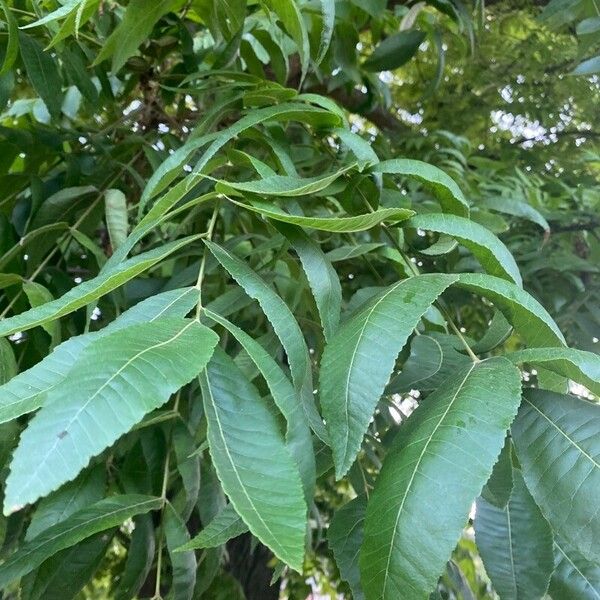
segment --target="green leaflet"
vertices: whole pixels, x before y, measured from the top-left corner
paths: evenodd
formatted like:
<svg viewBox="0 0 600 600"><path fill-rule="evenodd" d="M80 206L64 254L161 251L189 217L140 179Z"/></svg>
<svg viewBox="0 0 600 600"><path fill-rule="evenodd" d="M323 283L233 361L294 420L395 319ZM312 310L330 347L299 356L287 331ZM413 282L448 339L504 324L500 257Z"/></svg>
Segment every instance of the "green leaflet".
<svg viewBox="0 0 600 600"><path fill-rule="evenodd" d="M384 221L396 222L405 220L414 215L414 211L402 208L382 208L370 213L352 216L331 216L327 217L294 215L287 213L277 205L256 200L251 203L234 202L244 208L258 213L275 220L310 228L339 233L365 231Z"/></svg>
<svg viewBox="0 0 600 600"><path fill-rule="evenodd" d="M5 490L4 511L8 514L52 491L76 476L92 457L100 453L140 421L145 414L165 403L174 392L187 383L203 369L209 359L218 340L216 334L194 320L163 318L150 323L137 324L97 339L82 351L71 369L79 377L65 378L48 392L42 408L30 422L14 454ZM121 400L125 395L127 404Z"/></svg>
<svg viewBox="0 0 600 600"><path fill-rule="evenodd" d="M356 163L342 167L333 173L307 178L291 176L271 175L255 181L237 182L217 180L216 191L227 193L231 191L247 192L266 196L293 197L309 195L322 191L344 174L356 167Z"/></svg>
<svg viewBox="0 0 600 600"><path fill-rule="evenodd" d="M320 64L326 55L332 39L335 23L335 0L319 0L321 7L322 23L319 47L315 61L316 65Z"/></svg>
<svg viewBox="0 0 600 600"><path fill-rule="evenodd" d="M32 281L27 281L23 283L22 288L29 301L31 307L34 308L42 305L53 300L55 300L49 290L42 285ZM42 325L42 328L50 335L52 342L52 346L54 346L60 342L61 332L60 323L55 321Z"/></svg>
<svg viewBox="0 0 600 600"><path fill-rule="evenodd" d="M29 24L22 26L22 29L26 29L35 27L49 23L60 19L68 15L79 8L79 5L87 0L69 0L57 9L49 13L43 17Z"/></svg>
<svg viewBox="0 0 600 600"><path fill-rule="evenodd" d="M76 286L61 297L53 301L15 316L0 321L0 336L5 336L41 325L66 315L80 308L122 285L181 248L200 237L196 235L187 237L177 241L166 244L132 258L97 276Z"/></svg>
<svg viewBox="0 0 600 600"><path fill-rule="evenodd" d="M346 128L335 128L332 133L338 136L342 143L350 149L357 159L359 171L361 171L366 167L371 166L379 162L379 158L373 149L370 143L359 135Z"/></svg>
<svg viewBox="0 0 600 600"><path fill-rule="evenodd" d="M117 189L109 189L104 192L105 204L105 211L106 221L112 247L116 249L124 243L127 237L128 229L127 206L126 198L122 191Z"/></svg>
<svg viewBox="0 0 600 600"><path fill-rule="evenodd" d="M96 339L133 324L151 322L161 317L184 317L195 305L198 299L198 291L194 288L183 288L155 295L141 302L122 314L105 328L99 331L74 337L59 345L47 356L34 366L16 376L0 387L0 423L6 422L39 408L44 401L46 392L63 380L82 351Z"/></svg>
<svg viewBox="0 0 600 600"><path fill-rule="evenodd" d="M543 307L533 297L516 285L499 278L484 274L468 273L461 273L456 285L483 296L491 300L528 344L532 346L562 346L566 345L564 338L553 319Z"/></svg>
<svg viewBox="0 0 600 600"><path fill-rule="evenodd" d="M92 578L102 561L113 538L114 528L95 534L53 555L45 561L35 570L24 577L21 581L21 590L26 593L27 600L63 600L74 597Z"/></svg>
<svg viewBox="0 0 600 600"><path fill-rule="evenodd" d="M584 385L596 395L600 395L600 357L595 353L569 348L531 348L507 354L507 358L516 364L524 363L541 366L565 377Z"/></svg>
<svg viewBox="0 0 600 600"><path fill-rule="evenodd" d="M368 71L380 71L393 70L401 66L410 60L414 55L427 35L421 31L413 30L401 31L386 38L380 42L373 52L361 66Z"/></svg>
<svg viewBox="0 0 600 600"><path fill-rule="evenodd" d="M386 389L387 393L404 393L408 392L412 389L420 389L420 384L426 381L437 374L442 367L443 359L443 353L440 344L432 337L425 335L418 335L413 338L410 345L411 353L403 365L400 373L391 379Z"/></svg>
<svg viewBox="0 0 600 600"><path fill-rule="evenodd" d="M256 273L244 262L227 250L210 241L204 241L215 257L252 299L256 299L273 327L287 355L294 384L300 396L306 414L312 429L321 439L325 441L327 434L321 418L315 406L313 392L311 362L310 356L301 330L295 318L287 305L261 277Z"/></svg>
<svg viewBox="0 0 600 600"><path fill-rule="evenodd" d="M490 474L503 444L505 433L516 413L520 401L521 385L519 371L505 358L493 358L467 366L422 402L401 428L386 457L369 502L365 524L365 539L360 556L361 580L367 598L398 600L426 597L432 590L460 536L472 503Z"/></svg>
<svg viewBox="0 0 600 600"><path fill-rule="evenodd" d="M193 551L175 552L175 549L189 542L190 537L185 523L170 504L168 502L165 507L164 527L165 533L165 538L171 561L172 576L171 595L178 600L191 600L193 596L196 579L197 562Z"/></svg>
<svg viewBox="0 0 600 600"><path fill-rule="evenodd" d="M472 350L477 354L485 353L489 352L503 343L508 338L512 331L512 326L505 318L501 311L496 310L483 336L471 346Z"/></svg>
<svg viewBox="0 0 600 600"><path fill-rule="evenodd" d="M504 509L509 501L513 486L512 442L508 436L503 448L494 467L491 475L481 493L481 497L488 503L500 509Z"/></svg>
<svg viewBox="0 0 600 600"><path fill-rule="evenodd" d="M300 60L302 70L300 83L300 87L308 71L310 59L310 50L308 32L299 8L295 0L265 0L265 4L274 12L283 24L286 30L296 45Z"/></svg>
<svg viewBox="0 0 600 600"><path fill-rule="evenodd" d="M436 197L444 212L465 217L469 217L469 206L462 192L454 180L443 171L425 162L409 159L394 159L381 162L374 166L372 171L376 172L403 175L417 180Z"/></svg>
<svg viewBox="0 0 600 600"><path fill-rule="evenodd" d="M0 1L0 6L2 9L6 20L8 31L8 40L2 64L0 68L0 76L2 76L9 72L17 58L19 53L19 37L17 21L4 0Z"/></svg>
<svg viewBox="0 0 600 600"><path fill-rule="evenodd" d="M218 348L201 377L202 394L208 426L208 438L211 456L224 490L252 533L271 549L278 558L299 572L302 568L307 520L307 507L303 497L299 473L286 446L275 417L252 384L248 382L232 360Z"/></svg>
<svg viewBox="0 0 600 600"><path fill-rule="evenodd" d="M55 120L61 116L62 96L62 81L56 61L46 52L38 41L21 31L19 35L19 44L21 55L27 74L32 86L44 102L50 114Z"/></svg>
<svg viewBox="0 0 600 600"><path fill-rule="evenodd" d="M160 508L162 499L134 494L109 497L98 502L73 514L67 519L47 529L34 539L25 543L0 566L0 588L4 588L8 584L33 570L49 557L63 549L72 546L98 532L121 525L126 520L136 515Z"/></svg>
<svg viewBox="0 0 600 600"><path fill-rule="evenodd" d="M576 598L584 600L600 600L600 564L588 560L557 536L554 537L555 569L550 584L549 592L553 600L572 600Z"/></svg>
<svg viewBox="0 0 600 600"><path fill-rule="evenodd" d="M600 535L600 522L596 502L590 502L600 488L599 442L597 433L600 426L600 406L574 397L543 390L529 389L524 393L522 406L512 428L514 442L527 486L552 528L563 540L590 560L600 562L600 549L597 542Z"/></svg>
<svg viewBox="0 0 600 600"><path fill-rule="evenodd" d="M392 371L397 356L425 312L444 290L457 280L456 276L441 274L427 274L404 280L387 288L362 306L359 310L343 323L325 348L321 362L320 381L319 387L321 404L331 441L337 479L342 478L354 461L374 411Z"/></svg>
<svg viewBox="0 0 600 600"><path fill-rule="evenodd" d="M34 513L26 533L25 540L29 541L40 535L43 531L67 518L73 513L90 505L102 499L105 491L106 479L103 466L88 468L74 480L66 484L53 493L41 500Z"/></svg>
<svg viewBox="0 0 600 600"><path fill-rule="evenodd" d="M112 57L112 71L115 75L129 58L135 53L137 49L150 35L155 24L161 17L169 12L178 8L183 4L183 0L157 0L149 4L144 0L132 0L127 6L124 16L122 20L104 43L101 50L93 64L97 65L106 59Z"/></svg>
<svg viewBox="0 0 600 600"><path fill-rule="evenodd" d="M254 339L223 317L205 308L204 313L210 318L223 326L234 336L247 353L258 369L265 380L275 403L286 419L287 423L286 443L298 467L304 490L305 499L308 505L312 500L315 488L315 460L311 433L308 420L298 399L297 393L282 369L266 350Z"/></svg>
<svg viewBox="0 0 600 600"><path fill-rule="evenodd" d="M473 253L487 272L491 275L507 279L522 287L522 279L517 265L511 253L501 241L486 228L468 219L450 214L422 214L413 217L404 225L450 235L456 239Z"/></svg>
<svg viewBox="0 0 600 600"><path fill-rule="evenodd" d="M355 498L336 511L328 530L328 541L342 577L351 587L353 600L364 600L365 597L361 587L358 559L359 551L364 539L364 521L367 505L367 498L363 495Z"/></svg>
<svg viewBox="0 0 600 600"><path fill-rule="evenodd" d="M326 253L326 257L331 262L345 261L371 252L384 245L383 243L363 243L365 244L351 245L342 245Z"/></svg>
<svg viewBox="0 0 600 600"><path fill-rule="evenodd" d="M476 542L487 573L495 590L503 600L523 600L542 597L546 592L554 566L553 545L553 538L551 529L526 487L521 472L515 469L512 476L514 483L510 498L505 508L499 508L479 497L476 507L475 530Z"/></svg>
<svg viewBox="0 0 600 600"><path fill-rule="evenodd" d="M18 368L11 343L7 340L3 338L0 338L0 384L7 382L17 374ZM2 390L1 386L0 390Z"/></svg>
<svg viewBox="0 0 600 600"><path fill-rule="evenodd" d="M151 518L147 515L139 515L134 518L135 529L132 534L127 553L127 558L124 569L120 577L118 586L114 592L114 600L129 600L136 596L145 581L154 561L155 545L154 529Z"/></svg>
<svg viewBox="0 0 600 600"><path fill-rule="evenodd" d="M276 227L289 241L300 259L316 303L325 339L329 340L333 335L339 323L342 298L341 286L337 275L330 262L321 249L320 245L314 241L299 228L280 223Z"/></svg>
<svg viewBox="0 0 600 600"><path fill-rule="evenodd" d="M504 214L508 214L525 219L538 225L545 231L549 231L550 227L547 221L539 211L529 204L517 200L501 197L502 198L487 199L485 198L478 202L478 206L484 206L490 209Z"/></svg>
<svg viewBox="0 0 600 600"><path fill-rule="evenodd" d="M177 549L177 552L189 550L217 547L223 545L229 540L238 536L248 531L248 527L237 513L232 504L227 504L211 522L193 539Z"/></svg>

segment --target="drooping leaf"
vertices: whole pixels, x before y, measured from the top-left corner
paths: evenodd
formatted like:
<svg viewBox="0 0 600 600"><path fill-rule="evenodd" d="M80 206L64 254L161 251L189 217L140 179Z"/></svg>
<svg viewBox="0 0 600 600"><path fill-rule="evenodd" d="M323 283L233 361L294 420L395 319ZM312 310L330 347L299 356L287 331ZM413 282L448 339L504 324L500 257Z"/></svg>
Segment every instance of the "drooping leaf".
<svg viewBox="0 0 600 600"><path fill-rule="evenodd" d="M513 437L526 484L539 507L557 535L591 561L600 562L600 549L597 542L600 531L600 519L596 504L590 501L600 487L600 449L597 433L600 422L600 406L574 397L537 389L530 389L525 392L521 408L512 428Z"/></svg>
<svg viewBox="0 0 600 600"><path fill-rule="evenodd" d="M8 514L48 493L76 476L89 460L109 446L152 410L164 404L175 391L188 382L203 369L210 357L218 339L216 334L194 320L163 318L153 322L135 325L95 340L80 355L71 368L79 377L65 378L48 392L43 406L26 429L15 452L5 490L4 511ZM128 399L125 406L121 400L124 395Z"/></svg>
<svg viewBox="0 0 600 600"><path fill-rule="evenodd" d="M372 168L373 172L403 175L418 181L435 196L444 212L464 217L469 217L469 206L462 192L454 180L443 171L431 165L421 161L410 159L393 159L378 163Z"/></svg>
<svg viewBox="0 0 600 600"><path fill-rule="evenodd" d="M208 248L221 264L244 289L249 296L257 300L263 311L272 325L286 352L295 388L299 392L302 404L312 429L321 439L325 440L327 435L321 418L314 403L311 366L309 352L301 330L295 318L287 305L262 278L258 275L244 262L227 250L211 242L206 241Z"/></svg>
<svg viewBox="0 0 600 600"><path fill-rule="evenodd" d="M172 596L178 600L191 600L193 596L196 580L196 574L197 564L194 552L191 550L180 552L175 552L175 549L180 547L188 542L190 538L189 533L184 522L171 505L167 503L165 509L164 523L166 543L168 548L171 561L172 578L171 591Z"/></svg>
<svg viewBox="0 0 600 600"><path fill-rule="evenodd" d="M276 227L291 243L301 262L317 305L325 339L330 339L338 326L342 300L342 290L337 274L318 244L298 228L281 223Z"/></svg>
<svg viewBox="0 0 600 600"><path fill-rule="evenodd" d="M473 501L490 475L503 444L505 433L517 411L521 393L520 372L504 358L493 358L467 366L419 405L397 435L385 460L369 502L365 524L365 539L360 556L361 580L366 596L388 600L404 597L426 597L432 590L459 538Z"/></svg>
<svg viewBox="0 0 600 600"><path fill-rule="evenodd" d="M328 530L328 541L331 548L342 578L351 586L353 600L363 600L365 596L361 586L358 560L360 548L364 538L364 521L367 505L367 498L363 495L355 498L336 511Z"/></svg>
<svg viewBox="0 0 600 600"><path fill-rule="evenodd" d="M90 505L102 499L105 489L106 480L103 467L92 467L84 472L75 480L66 484L53 493L42 500L38 505L27 530L25 540L28 541L36 537L43 531L67 518L73 513Z"/></svg>
<svg viewBox="0 0 600 600"><path fill-rule="evenodd" d="M237 513L242 517L252 533L271 549L278 558L299 572L302 567L307 517L307 511L298 470L289 453L275 417L254 386L248 382L232 360L218 348L201 377L202 394L208 426L208 438L212 459L223 487Z"/></svg>
<svg viewBox="0 0 600 600"><path fill-rule="evenodd" d="M184 317L197 302L198 294L196 288L182 288L155 295L141 302L123 313L106 327L100 331L74 337L56 347L52 352L36 365L16 376L0 387L0 423L6 422L39 408L45 399L44 394L64 379L83 350L96 339L133 324L151 322L161 317Z"/></svg>
<svg viewBox="0 0 600 600"><path fill-rule="evenodd" d="M21 31L19 31L19 45L22 59L29 79L33 87L44 102L51 116L55 119L60 118L62 102L62 80L56 62L37 40Z"/></svg>
<svg viewBox="0 0 600 600"><path fill-rule="evenodd" d="M55 554L49 558L33 572L29 574L22 581L22 588L27 595L28 600L63 600L74 597L88 583L100 565L114 536L114 529L110 529L87 538L78 543Z"/></svg>
<svg viewBox="0 0 600 600"><path fill-rule="evenodd" d="M256 340L230 322L212 311L205 309L205 314L226 328L237 340L245 350L264 378L275 403L286 419L287 423L286 441L291 454L297 464L300 474L307 504L312 501L315 487L315 460L311 433L308 420L298 399L298 395L287 377L275 360Z"/></svg>
<svg viewBox="0 0 600 600"><path fill-rule="evenodd" d="M280 19L288 33L295 43L299 54L302 72L301 77L301 82L303 81L308 70L310 58L310 48L307 28L296 0L264 0L267 5L277 16Z"/></svg>
<svg viewBox="0 0 600 600"><path fill-rule="evenodd" d="M370 213L352 216L329 216L325 217L315 216L305 216L289 214L276 205L256 200L251 203L235 203L244 208L263 215L271 219L318 230L342 233L363 231L371 228L384 221L397 222L407 219L415 213L411 210L402 208L382 208Z"/></svg>
<svg viewBox="0 0 600 600"><path fill-rule="evenodd" d="M23 284L22 288L26 295L32 308L35 308L55 299L47 288L36 282L28 281ZM61 335L60 324L59 322L52 322L42 325L43 329L50 335L53 346L59 343Z"/></svg>
<svg viewBox="0 0 600 600"><path fill-rule="evenodd" d="M381 243L363 243L365 244L351 245L345 245L337 247L326 253L326 256L331 263L335 262L344 261L367 254L384 245Z"/></svg>
<svg viewBox="0 0 600 600"><path fill-rule="evenodd" d="M482 498L490 504L500 509L504 509L509 501L513 486L512 442L508 437L495 465L491 475L481 493Z"/></svg>
<svg viewBox="0 0 600 600"><path fill-rule="evenodd" d="M373 298L346 321L342 325L326 347L321 361L320 382L320 399L330 438L338 480L346 473L354 461L378 401L392 372L397 355L429 306L457 279L453 275L427 274L408 279L391 286Z"/></svg>
<svg viewBox="0 0 600 600"><path fill-rule="evenodd" d="M152 566L155 550L155 539L152 519L147 515L138 515L133 519L134 527L127 553L127 558L124 569L119 579L119 583L114 593L115 600L129 600L135 597L144 583Z"/></svg>
<svg viewBox="0 0 600 600"><path fill-rule="evenodd" d="M4 0L0 3L0 7L2 8L7 25L8 31L8 39L4 55L2 64L0 68L0 76L3 76L9 72L18 56L19 52L19 37L17 21Z"/></svg>
<svg viewBox="0 0 600 600"><path fill-rule="evenodd" d="M177 552L182 551L197 549L209 548L221 546L231 539L236 537L248 531L248 527L234 509L232 504L227 504L215 518L195 537L181 547L177 548Z"/></svg>
<svg viewBox="0 0 600 600"><path fill-rule="evenodd" d="M115 249L121 246L126 241L128 230L127 205L126 198L122 191L117 189L107 189L104 194L105 202L105 209L106 221L112 247Z"/></svg>
<svg viewBox="0 0 600 600"><path fill-rule="evenodd" d="M440 214L433 213L429 214L416 215L406 222L405 226L443 233L452 236L471 251L489 274L504 278L522 287L522 279L517 265L511 253L501 241L486 228L468 219L450 214Z"/></svg>
<svg viewBox="0 0 600 600"><path fill-rule="evenodd" d="M547 590L554 564L552 531L526 487L520 472L515 469L512 476L514 482L512 492L505 508L499 508L481 498L477 499L475 525L476 542L487 573L495 590L502 599L511 600L541 598Z"/></svg>
<svg viewBox="0 0 600 600"><path fill-rule="evenodd" d="M52 321L70 313L97 299L127 282L179 249L198 238L198 236L190 236L180 240L166 244L132 258L97 276L76 286L61 297L53 301L15 316L0 321L0 336L4 336L29 329Z"/></svg>
<svg viewBox="0 0 600 600"><path fill-rule="evenodd" d="M555 535L554 543L555 563L555 569L550 582L549 592L553 600L572 600L576 598L584 600L600 600L600 566L597 562L588 560L564 541Z"/></svg>
<svg viewBox="0 0 600 600"><path fill-rule="evenodd" d="M502 344L512 332L512 326L505 318L501 311L496 310L483 336L478 341L471 345L472 350L477 354L485 353L489 352Z"/></svg>
<svg viewBox="0 0 600 600"><path fill-rule="evenodd" d="M160 508L162 499L134 494L109 497L78 511L65 520L47 529L34 539L25 543L0 566L0 588L4 588L9 583L30 572L52 555L81 541L96 533L118 526L128 519L136 515Z"/></svg>
<svg viewBox="0 0 600 600"><path fill-rule="evenodd" d="M595 353L569 348L529 348L523 350L507 354L507 358L516 364L525 363L543 367L586 386L591 391L596 395L600 395L600 357Z"/></svg>
<svg viewBox="0 0 600 600"><path fill-rule="evenodd" d="M132 0L127 6L123 19L104 43L101 50L93 63L98 64L108 58L112 57L112 71L115 75L130 57L134 54L138 48L149 36L156 22L167 13L178 8L183 4L183 0L157 0L149 4L143 0Z"/></svg>
<svg viewBox="0 0 600 600"><path fill-rule="evenodd" d="M18 371L18 367L12 347L9 341L1 337L0 342L0 385L4 384L14 377ZM3 389L0 386L0 391Z"/></svg>
<svg viewBox="0 0 600 600"><path fill-rule="evenodd" d="M321 9L322 22L319 47L315 61L318 66L321 63L328 51L333 35L335 23L335 0L319 0Z"/></svg>
<svg viewBox="0 0 600 600"><path fill-rule="evenodd" d="M401 31L388 37L377 45L372 53L362 65L365 70L370 71L383 71L396 69L409 61L415 54L426 36L423 32L416 30L408 30L406 31Z"/></svg>
<svg viewBox="0 0 600 600"><path fill-rule="evenodd" d="M461 273L456 285L483 296L491 300L529 345L542 347L553 346L565 346L564 337L555 322L545 309L533 297L516 285L502 279L489 275L473 273Z"/></svg>

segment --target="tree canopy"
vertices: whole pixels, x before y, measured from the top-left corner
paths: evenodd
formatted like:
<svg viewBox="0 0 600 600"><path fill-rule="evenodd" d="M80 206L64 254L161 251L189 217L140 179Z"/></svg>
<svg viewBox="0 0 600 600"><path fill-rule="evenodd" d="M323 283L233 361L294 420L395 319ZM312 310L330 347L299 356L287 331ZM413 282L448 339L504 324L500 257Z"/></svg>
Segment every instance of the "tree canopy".
<svg viewBox="0 0 600 600"><path fill-rule="evenodd" d="M0 585L5 597L26 600L84 598L258 599L353 598L357 600L600 598L600 462L600 237L600 8L595 0L420 1L354 0L0 0L0 480L3 514L0 520Z"/></svg>

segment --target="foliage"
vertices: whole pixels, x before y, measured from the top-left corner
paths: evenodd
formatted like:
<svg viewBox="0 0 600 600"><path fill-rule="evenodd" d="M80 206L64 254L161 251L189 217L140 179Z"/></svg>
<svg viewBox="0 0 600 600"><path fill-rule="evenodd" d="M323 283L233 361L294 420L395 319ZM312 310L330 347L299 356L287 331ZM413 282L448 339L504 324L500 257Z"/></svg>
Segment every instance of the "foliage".
<svg viewBox="0 0 600 600"><path fill-rule="evenodd" d="M3 0L0 39L0 471L4 514L0 522L0 583L7 598L229 598L306 597L311 591L356 598L600 598L599 442L600 336L599 152L597 138L599 12L594 2L554 0L542 8L526 2L489 3L328 0L128 0ZM255 579L263 570L275 581L271 588Z"/></svg>

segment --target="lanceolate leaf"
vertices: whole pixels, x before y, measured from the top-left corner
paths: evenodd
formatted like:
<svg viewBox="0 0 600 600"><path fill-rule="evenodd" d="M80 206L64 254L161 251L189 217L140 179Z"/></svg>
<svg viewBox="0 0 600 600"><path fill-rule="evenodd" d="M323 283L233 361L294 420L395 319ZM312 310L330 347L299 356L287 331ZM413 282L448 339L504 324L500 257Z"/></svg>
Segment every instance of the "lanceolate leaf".
<svg viewBox="0 0 600 600"><path fill-rule="evenodd" d="M294 384L300 395L304 409L313 430L324 441L327 435L321 418L314 403L310 357L302 332L295 318L287 305L262 278L258 275L244 262L227 250L207 240L206 244L216 258L246 292L251 297L257 300L280 340L287 355Z"/></svg>
<svg viewBox="0 0 600 600"><path fill-rule="evenodd" d="M577 398L543 390L531 389L524 394L522 405L512 430L517 453L528 488L555 532L589 560L600 562L600 549L597 542L600 535L600 518L596 503L590 501L600 488L600 443L597 435L600 425L600 406Z"/></svg>
<svg viewBox="0 0 600 600"><path fill-rule="evenodd" d="M29 80L36 91L43 100L51 116L56 119L60 116L62 101L62 80L59 73L56 60L52 58L49 52L44 51L43 47L37 40L22 32L19 32L19 43L21 54Z"/></svg>
<svg viewBox="0 0 600 600"><path fill-rule="evenodd" d="M402 281L389 287L373 298L343 324L326 347L321 361L320 382L320 399L331 441L337 478L341 478L348 470L356 458L365 432L391 373L397 356L425 312L444 290L456 280L456 276L427 274Z"/></svg>
<svg viewBox="0 0 600 600"><path fill-rule="evenodd" d="M358 561L360 548L364 539L364 521L367 505L367 498L363 495L355 498L336 511L328 531L328 540L341 575L351 587L353 600L364 600L364 594L361 587Z"/></svg>
<svg viewBox="0 0 600 600"><path fill-rule="evenodd" d="M227 504L220 512L199 534L186 544L177 549L178 552L188 550L217 547L238 536L248 531L248 527L234 509L232 504Z"/></svg>
<svg viewBox="0 0 600 600"><path fill-rule="evenodd" d="M337 328L339 322L342 298L341 286L337 275L329 260L324 254L319 245L298 228L281 223L276 227L291 243L301 262L317 305L325 339L329 340Z"/></svg>
<svg viewBox="0 0 600 600"><path fill-rule="evenodd" d="M516 285L499 278L488 275L472 273L464 273L459 276L459 280L456 285L481 295L491 300L528 344L532 346L565 346L564 337L550 315L533 297Z"/></svg>
<svg viewBox="0 0 600 600"><path fill-rule="evenodd" d="M516 364L523 363L538 365L584 385L596 395L600 395L600 357L595 353L569 348L530 348L508 354L507 358Z"/></svg>
<svg viewBox="0 0 600 600"><path fill-rule="evenodd" d="M18 25L16 20L12 13L9 9L4 0L0 3L8 28L8 41L6 47L2 64L0 68L0 76L5 75L12 67L19 53Z"/></svg>
<svg viewBox="0 0 600 600"><path fill-rule="evenodd" d="M483 499L494 506L500 509L504 509L509 501L513 486L513 472L512 449L512 443L509 437L507 437L505 444L489 478L481 493Z"/></svg>
<svg viewBox="0 0 600 600"><path fill-rule="evenodd" d="M56 347L53 352L36 365L14 377L0 388L0 424L39 408L45 400L45 393L64 379L83 350L98 338L133 324L151 322L161 317L184 317L196 304L199 295L195 288L182 288L155 295L138 304L122 314L105 328L99 331L74 337Z"/></svg>
<svg viewBox="0 0 600 600"><path fill-rule="evenodd" d="M248 382L232 360L218 349L201 377L202 393L208 425L208 439L212 458L220 480L236 511L244 520L253 534L272 550L279 559L299 571L302 567L307 519L307 508L303 496L299 473L286 446L276 419L253 385Z"/></svg>
<svg viewBox="0 0 600 600"><path fill-rule="evenodd" d="M193 551L175 552L175 549L188 542L190 537L185 524L169 502L165 508L165 513L164 522L166 543L171 557L172 575L171 592L172 596L178 600L191 600L193 596L196 579L197 562Z"/></svg>
<svg viewBox="0 0 600 600"><path fill-rule="evenodd" d="M475 524L476 543L484 563L485 568L495 590L503 600L524 600L532 598L541 598L547 590L554 564L552 531L526 487L520 472L516 468L513 472L514 485L506 508L499 508L480 497L477 502Z"/></svg>
<svg viewBox="0 0 600 600"><path fill-rule="evenodd" d="M105 210L107 226L112 246L115 249L122 245L127 237L128 228L127 207L126 197L121 190L115 189L108 189L105 193Z"/></svg>
<svg viewBox="0 0 600 600"><path fill-rule="evenodd" d="M5 336L41 325L66 315L97 299L127 282L176 251L199 237L191 236L177 241L167 244L134 257L95 277L78 285L58 299L10 318L3 319L0 323L0 336Z"/></svg>
<svg viewBox="0 0 600 600"><path fill-rule="evenodd" d="M223 326L236 338L258 369L265 380L275 403L286 419L287 423L286 441L291 454L297 464L303 485L305 497L307 504L312 501L315 487L315 460L311 433L308 420L298 399L298 395L287 377L275 360L270 355L259 343L246 333L224 318L208 309L204 309L207 316Z"/></svg>
<svg viewBox="0 0 600 600"><path fill-rule="evenodd" d="M136 495L123 495L106 498L73 514L67 519L49 528L32 540L24 544L0 566L0 588L4 588L8 584L31 571L51 556L63 549L69 547L98 532L120 525L128 519L136 515L160 508L162 499L148 496Z"/></svg>
<svg viewBox="0 0 600 600"><path fill-rule="evenodd" d="M381 42L363 64L363 68L369 71L378 71L393 70L401 66L410 60L417 51L420 45L425 38L425 33L413 29L408 31L402 31L390 36Z"/></svg>
<svg viewBox="0 0 600 600"><path fill-rule="evenodd" d="M576 598L584 600L600 600L600 566L597 562L588 560L557 536L554 537L555 569L550 584L549 592L553 600L572 600Z"/></svg>
<svg viewBox="0 0 600 600"><path fill-rule="evenodd" d="M258 194L262 196L294 197L307 195L316 193L323 190L345 173L354 168L356 163L341 168L337 171L311 178L305 178L289 176L273 175L254 181L241 182L219 181L217 185L217 191L224 191L233 190Z"/></svg>
<svg viewBox="0 0 600 600"><path fill-rule="evenodd" d="M123 19L105 42L95 61L97 64L112 56L112 70L115 74L135 52L144 40L148 37L157 21L165 14L183 4L183 0L157 0L149 5L143 0L133 0L127 6Z"/></svg>
<svg viewBox="0 0 600 600"><path fill-rule="evenodd" d="M425 214L412 217L405 225L411 227L447 234L452 236L471 251L489 274L501 277L522 286L522 279L517 265L511 253L501 241L486 228L468 219L450 214Z"/></svg>
<svg viewBox="0 0 600 600"><path fill-rule="evenodd" d="M405 220L413 215L414 211L402 208L382 208L370 213L353 216L303 216L289 214L276 205L256 200L253 200L251 204L245 203L235 203L244 208L251 210L272 219L309 228L340 233L355 232L362 231L373 227L384 221L396 222Z"/></svg>
<svg viewBox="0 0 600 600"><path fill-rule="evenodd" d="M427 163L410 159L392 159L376 164L372 170L376 172L403 175L417 180L436 197L444 212L455 214L459 216L468 217L469 213L469 206L462 192L454 180L443 171Z"/></svg>
<svg viewBox="0 0 600 600"><path fill-rule="evenodd" d="M329 48L334 30L335 20L335 0L320 0L322 20L320 42L315 64L319 65L324 58Z"/></svg>
<svg viewBox="0 0 600 600"><path fill-rule="evenodd" d="M517 412L521 389L519 371L506 359L494 358L469 365L423 401L398 433L386 458L368 505L365 526L365 538L360 559L362 585L367 597L395 600L426 597L433 588L459 538L473 501L488 478L502 447L506 430Z"/></svg>
<svg viewBox="0 0 600 600"><path fill-rule="evenodd" d="M204 368L212 353L218 338L214 333L195 320L164 318L150 323L135 325L98 339L82 352L71 368L79 376L65 379L48 392L44 405L23 434L11 464L11 472L7 480L3 510L7 514L45 495L76 476L91 458L109 446L152 410L164 404L175 391L188 382ZM121 400L127 397L127 405Z"/></svg>

